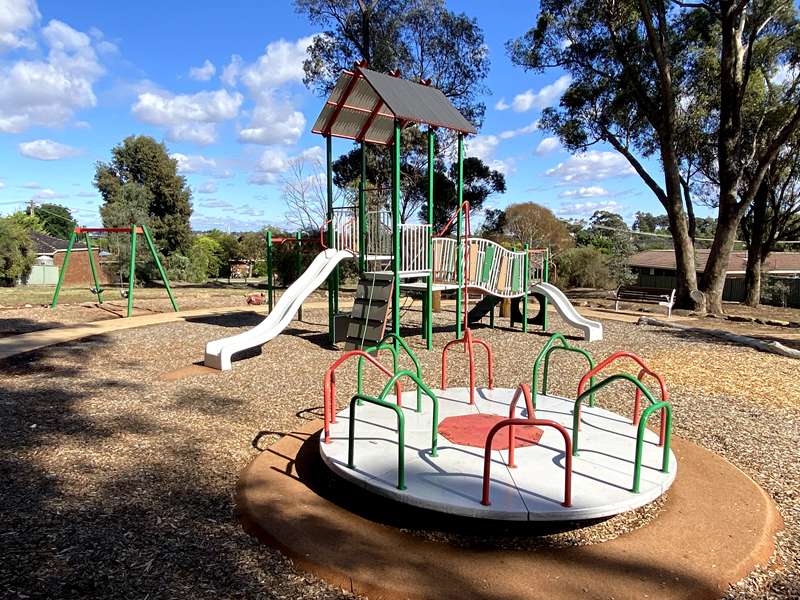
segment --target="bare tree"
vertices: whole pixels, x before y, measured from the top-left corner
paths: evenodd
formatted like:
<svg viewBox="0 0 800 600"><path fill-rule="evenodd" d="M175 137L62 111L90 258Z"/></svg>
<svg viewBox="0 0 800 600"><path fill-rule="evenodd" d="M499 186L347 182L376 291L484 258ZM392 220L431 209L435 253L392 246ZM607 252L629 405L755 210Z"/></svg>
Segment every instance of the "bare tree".
<svg viewBox="0 0 800 600"><path fill-rule="evenodd" d="M327 220L327 201L326 178L323 166L320 160L301 157L295 160L291 161L288 172L281 180L282 190L282 197L287 206L286 219L290 226L305 232L319 231L325 224ZM334 186L334 195L333 202L334 206L341 206L348 203L352 204L353 196L352 192Z"/></svg>

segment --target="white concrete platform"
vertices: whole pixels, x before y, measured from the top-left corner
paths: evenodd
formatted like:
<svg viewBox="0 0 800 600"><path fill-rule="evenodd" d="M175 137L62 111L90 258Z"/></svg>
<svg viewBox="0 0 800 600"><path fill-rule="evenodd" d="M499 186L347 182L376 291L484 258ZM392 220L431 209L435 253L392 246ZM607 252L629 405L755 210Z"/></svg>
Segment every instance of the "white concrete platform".
<svg viewBox="0 0 800 600"><path fill-rule="evenodd" d="M403 391L403 399L406 434L405 465L406 491L397 489L398 452L396 415L393 410L367 403L356 408L354 469L347 467L349 407L337 414L337 422L331 425L331 443L320 440L320 451L324 462L338 475L373 492L411 505L463 516L503 520L538 521L577 520L610 516L642 506L656 499L671 486L677 471L677 461L671 452L669 473L661 472L662 452L656 432L647 430L643 453L640 493L632 493L636 430L629 419L599 407L583 406L578 455L573 458L572 507L562 507L564 488L564 443L561 434L552 427L543 427L543 434L538 445L515 448L516 468L507 468L507 450L494 451L491 475L491 506L481 505L483 463L483 449L454 444L440 434L438 438L438 457L430 456L432 416L431 400L423 395L423 414L415 413L416 391ZM449 416L487 413L507 416L514 390L506 388L476 390L476 405L470 405L467 388L450 388L446 391L432 390L439 397L439 421ZM571 432L574 401L558 397L540 395L537 400L536 417L561 423ZM516 416L526 417L524 402L520 399ZM394 404L394 395L386 398Z"/></svg>

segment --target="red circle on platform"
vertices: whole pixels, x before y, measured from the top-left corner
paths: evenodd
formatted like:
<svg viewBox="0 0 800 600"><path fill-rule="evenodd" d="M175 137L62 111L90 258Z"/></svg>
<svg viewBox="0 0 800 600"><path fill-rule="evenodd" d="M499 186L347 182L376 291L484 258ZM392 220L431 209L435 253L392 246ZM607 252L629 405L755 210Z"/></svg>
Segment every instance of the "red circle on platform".
<svg viewBox="0 0 800 600"><path fill-rule="evenodd" d="M484 448L487 436L492 428L498 423L508 418L490 414L472 414L447 417L440 422L438 432L451 442L460 445ZM517 425L515 429L515 447L530 446L538 443L544 431L534 425ZM495 435L492 445L492 450L501 450L508 449L508 430L504 429Z"/></svg>

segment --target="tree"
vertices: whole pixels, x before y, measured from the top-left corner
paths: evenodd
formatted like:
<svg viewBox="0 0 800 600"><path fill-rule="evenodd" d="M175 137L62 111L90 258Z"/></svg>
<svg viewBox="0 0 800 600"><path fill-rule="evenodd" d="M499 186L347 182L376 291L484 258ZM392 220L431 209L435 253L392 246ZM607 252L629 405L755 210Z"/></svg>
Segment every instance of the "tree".
<svg viewBox="0 0 800 600"><path fill-rule="evenodd" d="M281 178L282 197L288 208L286 215L287 222L298 230L305 232L318 232L327 221L327 201L326 178L322 164L319 160L300 158L289 163L288 170ZM334 206L341 204L346 195L342 189L343 185L340 180L334 179L334 195L333 202Z"/></svg>
<svg viewBox="0 0 800 600"><path fill-rule="evenodd" d="M716 146L719 175L718 224L710 258L702 284L708 309L720 313L725 267L737 224L768 166L800 120L797 104L797 80L772 95L783 96L782 112L771 109L777 103L745 103L756 81L772 75L779 64L785 67L797 64L795 9L790 1L721 0L713 3L646 0L611 2L544 0L536 27L508 46L513 60L522 67L539 70L555 66L567 69L573 78L558 107L543 111L542 127L556 133L567 148L577 151L604 140L626 159L666 209L676 254L679 302L683 305L700 303L700 297L691 293L697 288L691 221L693 217L690 176L697 171L695 152ZM663 186L646 169L639 156L658 156L664 175ZM743 106L751 107L755 136L745 135ZM749 177L743 176L741 167L750 154L756 166ZM770 131L758 125L759 121L775 125ZM740 199L735 194L740 188L746 190ZM770 50L756 53L764 45ZM699 104L703 110L690 109Z"/></svg>
<svg viewBox="0 0 800 600"><path fill-rule="evenodd" d="M745 304L756 308L761 301L762 273L767 258L781 241L800 238L800 155L796 148L790 147L771 166L759 189L748 212L741 222L741 229L748 252L745 279Z"/></svg>
<svg viewBox="0 0 800 600"><path fill-rule="evenodd" d="M35 209L35 213L40 221L45 232L51 236L62 239L68 239L77 224L68 208L57 204L45 203Z"/></svg>
<svg viewBox="0 0 800 600"><path fill-rule="evenodd" d="M444 0L295 0L295 9L314 25L323 28L323 33L316 36L308 50L309 57L304 62L305 84L323 96L329 94L341 72L364 60L371 69L382 72L399 70L400 75L408 79L431 80L431 84L442 91L470 121L480 126L486 106L478 99L487 91L483 83L489 69L488 49L476 20L447 10Z"/></svg>
<svg viewBox="0 0 800 600"><path fill-rule="evenodd" d="M474 157L466 157L463 162L463 200L469 202L470 210L473 215L481 211L484 203L492 195L506 192L505 178L502 173L489 167L478 158ZM448 170L442 161L436 161L434 169L434 217L433 226L435 232L443 228L455 212L458 206L457 186L458 176L458 164L453 162ZM415 192L425 199L419 211L420 220L427 221L428 210L427 195L427 180L420 178Z"/></svg>
<svg viewBox="0 0 800 600"><path fill-rule="evenodd" d="M121 213L121 207L130 197L123 194L124 187L128 184L140 185L147 193L146 215L157 247L167 255L176 252L186 253L191 243L191 229L189 221L192 212L191 201L191 192L184 177L177 174L177 161L169 156L166 146L147 136L129 136L112 149L112 158L109 163L97 162L94 183L104 200L101 212L104 227L116 226L106 220L104 209L116 204L114 212ZM138 203L133 211L138 213L140 207ZM129 222L124 226L130 226L134 222ZM137 202L142 197L137 195Z"/></svg>
<svg viewBox="0 0 800 600"><path fill-rule="evenodd" d="M509 236L518 244L527 244L532 248L549 248L556 254L574 245L569 231L563 221L557 219L551 210L531 202L510 205L505 209L501 231Z"/></svg>
<svg viewBox="0 0 800 600"><path fill-rule="evenodd" d="M0 218L0 285L7 286L13 286L20 280L25 280L30 273L35 260L35 247L27 229L11 217Z"/></svg>
<svg viewBox="0 0 800 600"><path fill-rule="evenodd" d="M26 211L18 211L13 213L7 217L28 232L35 232L44 233L45 231L42 222L36 214L31 214Z"/></svg>

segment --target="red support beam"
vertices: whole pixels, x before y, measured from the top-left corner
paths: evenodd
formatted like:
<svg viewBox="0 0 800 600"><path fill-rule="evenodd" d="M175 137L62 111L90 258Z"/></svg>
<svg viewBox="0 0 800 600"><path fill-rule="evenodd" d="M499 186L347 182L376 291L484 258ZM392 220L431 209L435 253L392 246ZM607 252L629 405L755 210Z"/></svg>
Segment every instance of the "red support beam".
<svg viewBox="0 0 800 600"><path fill-rule="evenodd" d="M375 119L378 115L381 108L383 104L383 100L379 98L373 109L370 113L370 115L367 120L364 124L356 137L356 141L362 142L365 141L365 136L367 132L373 123ZM385 116L393 118L393 115L381 115Z"/></svg>
<svg viewBox="0 0 800 600"><path fill-rule="evenodd" d="M323 135L327 136L331 134L331 130L334 124L346 103L349 96L355 87L359 79L362 75L359 73L352 74L347 86L340 97L332 114L327 121L323 129Z"/></svg>
<svg viewBox="0 0 800 600"><path fill-rule="evenodd" d="M76 227L74 230L76 234L91 233L132 233L132 227L122 228L98 228ZM136 234L143 234L143 228L137 225L136 230Z"/></svg>

